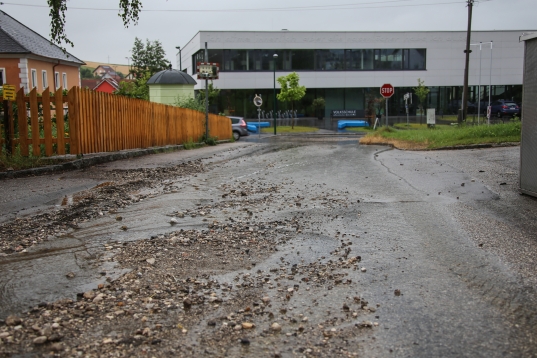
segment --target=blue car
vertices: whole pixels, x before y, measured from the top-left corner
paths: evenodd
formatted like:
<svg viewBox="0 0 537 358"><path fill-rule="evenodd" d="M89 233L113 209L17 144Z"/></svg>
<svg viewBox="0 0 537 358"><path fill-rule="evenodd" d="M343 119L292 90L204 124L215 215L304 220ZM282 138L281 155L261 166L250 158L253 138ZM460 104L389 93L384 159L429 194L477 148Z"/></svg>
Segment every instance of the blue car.
<svg viewBox="0 0 537 358"><path fill-rule="evenodd" d="M519 116L520 114L520 108L514 101L506 100L495 100L491 105L491 116L495 116L500 119L505 116L509 116L512 117L516 115Z"/></svg>

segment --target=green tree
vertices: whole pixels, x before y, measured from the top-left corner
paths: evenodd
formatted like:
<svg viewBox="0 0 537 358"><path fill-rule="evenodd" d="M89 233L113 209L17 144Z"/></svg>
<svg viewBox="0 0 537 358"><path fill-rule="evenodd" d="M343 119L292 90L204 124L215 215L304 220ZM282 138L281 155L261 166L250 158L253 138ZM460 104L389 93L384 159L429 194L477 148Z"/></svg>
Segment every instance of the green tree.
<svg viewBox="0 0 537 358"><path fill-rule="evenodd" d="M214 104L220 93L220 89L214 87L214 85L212 81L208 84L208 92L209 104ZM198 93L198 97L201 102L201 103L205 103L205 90L203 87Z"/></svg>
<svg viewBox="0 0 537 358"><path fill-rule="evenodd" d="M149 87L147 84L147 82L151 76L149 72L146 72L145 74L138 78L134 81L124 81L119 83L119 89L113 93L116 94L138 99L149 100Z"/></svg>
<svg viewBox="0 0 537 358"><path fill-rule="evenodd" d="M205 106L204 102L201 101L199 97L195 98L190 96L178 96L175 101L174 105L178 107L190 109L202 112L205 112Z"/></svg>
<svg viewBox="0 0 537 358"><path fill-rule="evenodd" d="M428 95L430 91L428 87L424 86L424 81L419 78L417 79L418 83L418 86L413 88L414 93L415 93L418 98L419 102L420 116L420 125L422 122L422 117L421 117L423 114L424 104Z"/></svg>
<svg viewBox="0 0 537 358"><path fill-rule="evenodd" d="M283 102L291 102L291 109L294 110L294 102L300 100L305 96L306 92L306 86L299 86L299 76L295 71L285 76L278 77L277 80L281 87L280 92L277 96L277 99ZM294 129L295 122L295 118L293 116L292 121L292 128Z"/></svg>
<svg viewBox="0 0 537 358"><path fill-rule="evenodd" d="M132 50L132 65L130 71L135 79L145 75L148 71L152 75L162 70L169 68L171 64L165 57L166 55L159 40L152 41L146 40L145 46L142 41L142 40L136 37Z"/></svg>
<svg viewBox="0 0 537 358"><path fill-rule="evenodd" d="M82 79L94 79L95 77L93 73L94 69L89 67L83 66L81 66L80 71L80 75Z"/></svg>
<svg viewBox="0 0 537 358"><path fill-rule="evenodd" d="M47 0L51 22L50 27L51 28L50 37L51 41L61 47L63 43L73 46L73 42L69 40L65 31L66 19L65 14L67 10L67 0ZM140 12L142 8L142 4L141 0L119 0L119 16L122 20L125 27L128 27L132 22L135 26L138 21Z"/></svg>

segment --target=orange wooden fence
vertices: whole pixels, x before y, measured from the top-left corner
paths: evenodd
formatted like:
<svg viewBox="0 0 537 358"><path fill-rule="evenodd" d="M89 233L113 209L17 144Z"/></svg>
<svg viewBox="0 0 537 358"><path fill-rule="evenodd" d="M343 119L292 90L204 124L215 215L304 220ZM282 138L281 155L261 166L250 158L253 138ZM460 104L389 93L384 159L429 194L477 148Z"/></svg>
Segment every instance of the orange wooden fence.
<svg viewBox="0 0 537 358"><path fill-rule="evenodd" d="M35 156L43 155L48 156L55 154L82 154L169 145L182 144L188 141L198 141L205 133L205 114L197 111L140 100L74 87L63 97L61 87L50 97L48 89L44 91L42 96L38 97L35 88L26 97L22 89L18 92L16 102L11 102L9 107L11 122L12 154L19 147L21 155L28 156L30 152ZM232 134L230 118L209 114L209 136L221 139L230 139ZM61 116L56 113L56 108L61 108ZM16 115L12 104L17 103ZM64 111L68 120L64 123ZM18 111L23 107L26 111Z"/></svg>

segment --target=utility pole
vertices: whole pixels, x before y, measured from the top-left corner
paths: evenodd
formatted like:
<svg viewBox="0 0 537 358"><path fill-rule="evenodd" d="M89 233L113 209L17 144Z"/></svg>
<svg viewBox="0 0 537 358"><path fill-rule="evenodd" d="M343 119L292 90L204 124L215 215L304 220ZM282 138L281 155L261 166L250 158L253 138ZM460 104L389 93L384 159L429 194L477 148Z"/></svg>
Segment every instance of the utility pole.
<svg viewBox="0 0 537 358"><path fill-rule="evenodd" d="M472 11L474 0L467 0L468 5L468 26L467 31L466 50L464 51L466 55L465 65L464 80L462 104L462 113L458 116L458 120L459 124L466 120L468 107L468 77L470 54L471 52L470 47L471 31Z"/></svg>

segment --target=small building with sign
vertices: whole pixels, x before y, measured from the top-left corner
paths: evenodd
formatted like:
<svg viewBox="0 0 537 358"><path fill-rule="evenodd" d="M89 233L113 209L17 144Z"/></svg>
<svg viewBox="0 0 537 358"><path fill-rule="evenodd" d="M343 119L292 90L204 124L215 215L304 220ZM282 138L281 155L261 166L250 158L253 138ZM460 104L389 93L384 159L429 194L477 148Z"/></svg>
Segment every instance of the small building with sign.
<svg viewBox="0 0 537 358"><path fill-rule="evenodd" d="M176 101L178 97L194 97L194 87L197 83L190 75L184 72L176 70L170 68L156 73L148 80L149 92L150 101L160 103L173 105Z"/></svg>
<svg viewBox="0 0 537 358"><path fill-rule="evenodd" d="M199 31L188 43L181 47L180 60L185 70L193 76L197 74L197 64L205 61L205 42L208 48L208 63L220 63L219 78L214 85L221 90L218 102L218 111L248 118L256 118L257 111L251 100L257 92L265 99L264 110L269 111L274 108L273 98L274 74L278 77L294 71L300 75L300 84L307 87L306 97L294 105L299 114L308 117L317 117L312 103L315 98L325 98L324 117L328 118L333 110L355 110L373 113L384 112L384 108L368 108L379 106L380 88L385 83L393 84L394 94L389 101L389 114L406 116L404 94L413 92L412 88L417 86L419 77L430 90L425 108L435 108L437 114L456 113L461 104L465 59L466 31L440 31L376 32L342 31L327 32L307 31ZM490 64L491 51L490 46L482 46L481 79L481 91L479 86L480 48L474 46L470 61L469 87L470 112L476 111L480 102L488 102L490 81L492 100L505 99L520 101L522 97L523 44L519 43L519 36L528 30L507 31L472 31L471 43L492 42L492 72ZM411 115L415 114L419 100L414 96L410 110ZM289 103L279 102L277 108L282 111L291 108ZM194 90L201 90L204 83L198 83ZM485 110L487 106L481 105L480 109Z"/></svg>
<svg viewBox="0 0 537 358"><path fill-rule="evenodd" d="M520 173L520 190L526 194L537 196L537 32L521 35L521 40L525 45L524 68L524 76L523 81L524 89L522 103L522 123Z"/></svg>
<svg viewBox="0 0 537 358"><path fill-rule="evenodd" d="M69 89L74 86L80 86L80 79L79 68L85 63L59 47L13 18L3 11L0 11L0 86L7 84L14 85L17 91L22 87L26 93L35 88L39 94L48 87L50 91L60 88Z"/></svg>

